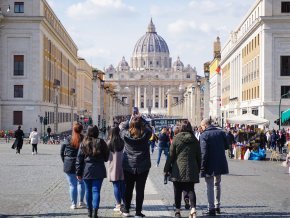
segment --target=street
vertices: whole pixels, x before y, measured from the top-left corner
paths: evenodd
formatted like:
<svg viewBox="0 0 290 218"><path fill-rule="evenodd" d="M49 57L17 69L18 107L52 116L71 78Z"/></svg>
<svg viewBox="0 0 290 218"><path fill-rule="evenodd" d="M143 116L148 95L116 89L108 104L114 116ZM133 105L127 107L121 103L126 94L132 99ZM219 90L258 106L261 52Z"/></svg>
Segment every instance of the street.
<svg viewBox="0 0 290 218"><path fill-rule="evenodd" d="M12 217L87 217L87 209L81 209L71 210L68 191L68 185L64 174L62 170L62 163L59 153L60 145L38 145L39 155L31 155L31 144L24 144L20 155L10 148L12 143L6 144L2 142L0 144L0 218ZM255 161L229 160L229 164L230 174L222 177L222 188L221 217L290 217L290 175L287 173L289 169L280 166L281 162L271 161ZM148 217L174 217L173 206L174 201L173 194L173 187L171 181L166 185L163 184L163 176L164 156L162 156L160 166L156 168L157 151L152 156L152 167L150 171L146 186L143 213ZM113 212L114 204L113 186L106 178L103 183L99 213L99 217L120 217L119 213ZM204 179L200 179L200 183L195 186L197 198L197 216L202 216L202 211L205 211L207 206L206 193ZM182 217L188 217L189 212L182 207ZM134 216L134 210L130 213Z"/></svg>

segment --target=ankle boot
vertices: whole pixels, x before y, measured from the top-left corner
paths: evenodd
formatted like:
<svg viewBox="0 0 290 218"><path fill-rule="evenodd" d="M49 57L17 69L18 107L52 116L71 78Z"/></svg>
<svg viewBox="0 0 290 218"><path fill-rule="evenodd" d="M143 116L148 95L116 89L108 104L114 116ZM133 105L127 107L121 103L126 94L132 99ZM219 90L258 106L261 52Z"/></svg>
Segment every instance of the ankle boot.
<svg viewBox="0 0 290 218"><path fill-rule="evenodd" d="M92 209L88 209L88 217L92 218L90 217L92 217Z"/></svg>
<svg viewBox="0 0 290 218"><path fill-rule="evenodd" d="M93 218L98 218L98 209L93 209Z"/></svg>

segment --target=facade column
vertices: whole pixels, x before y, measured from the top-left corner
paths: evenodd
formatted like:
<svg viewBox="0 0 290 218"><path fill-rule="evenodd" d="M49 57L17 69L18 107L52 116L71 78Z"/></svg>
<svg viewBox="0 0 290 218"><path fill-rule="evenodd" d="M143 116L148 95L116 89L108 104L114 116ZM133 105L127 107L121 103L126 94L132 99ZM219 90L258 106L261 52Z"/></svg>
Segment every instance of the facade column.
<svg viewBox="0 0 290 218"><path fill-rule="evenodd" d="M164 108L165 104L164 106L165 96L164 91L164 87L162 87L161 90L161 106L162 104L161 108Z"/></svg>
<svg viewBox="0 0 290 218"><path fill-rule="evenodd" d="M161 109L161 102L162 104L161 96L161 87L159 87L159 97L158 95L159 99L159 106L158 104L159 107L157 108Z"/></svg>
<svg viewBox="0 0 290 218"><path fill-rule="evenodd" d="M152 87L153 91L152 102L152 108L155 108L155 87L154 86Z"/></svg>
<svg viewBox="0 0 290 218"><path fill-rule="evenodd" d="M138 102L137 107L140 108L141 106L141 89L139 85L138 88Z"/></svg>
<svg viewBox="0 0 290 218"><path fill-rule="evenodd" d="M144 96L143 94L144 98L144 109L148 108L147 107L147 91L145 86L144 89Z"/></svg>
<svg viewBox="0 0 290 218"><path fill-rule="evenodd" d="M135 89L134 98L134 105L132 106L138 106L138 87L136 86L133 88Z"/></svg>

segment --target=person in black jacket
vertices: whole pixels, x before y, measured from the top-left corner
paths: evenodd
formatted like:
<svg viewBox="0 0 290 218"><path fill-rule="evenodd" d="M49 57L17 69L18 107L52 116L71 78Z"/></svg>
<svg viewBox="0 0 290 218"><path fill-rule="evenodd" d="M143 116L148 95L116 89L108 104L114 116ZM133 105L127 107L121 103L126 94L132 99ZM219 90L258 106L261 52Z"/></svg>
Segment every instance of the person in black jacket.
<svg viewBox="0 0 290 218"><path fill-rule="evenodd" d="M78 153L76 163L76 169L77 179L79 180L83 179L85 184L86 192L86 199L88 211L88 216L96 218L98 217L98 211L100 202L100 198L101 188L103 180L107 176L106 173L105 162L107 162L109 157L109 151L108 147L106 143L103 139L98 138L99 134L99 130L97 126L94 126L89 128L81 146Z"/></svg>
<svg viewBox="0 0 290 218"><path fill-rule="evenodd" d="M125 144L123 158L123 163L124 177L126 186L125 193L125 204L121 211L123 216L129 216L129 211L131 203L133 192L134 187L136 183L136 210L135 217L137 218L146 216L142 213L142 209L144 198L144 191L146 182L149 172L151 166L150 155L150 146L148 142L152 134L152 130L149 125L139 114L135 115L133 114L130 120L120 124L120 137L124 140Z"/></svg>
<svg viewBox="0 0 290 218"><path fill-rule="evenodd" d="M220 209L221 187L221 174L229 174L227 159L226 160L225 150L227 150L229 146L225 132L217 127L211 126L211 119L205 118L207 119L202 120L201 125L202 129L204 130L200 136L200 143L202 159L201 164L201 177L204 177L207 187L208 209L204 214L215 217L216 213L220 214Z"/></svg>
<svg viewBox="0 0 290 218"><path fill-rule="evenodd" d="M85 189L83 181L81 180L78 181L76 177L76 166L75 168L76 159L78 152L78 150L83 139L83 135L81 134L83 129L83 126L79 123L75 123L73 127L72 135L71 139L70 136L61 147L60 154L62 160L64 164L63 166L63 170L66 174L67 180L69 184L69 191L71 203L71 209L76 209L78 193L79 193L79 207L82 207L81 208L85 207L84 201Z"/></svg>
<svg viewBox="0 0 290 218"><path fill-rule="evenodd" d="M22 149L23 144L23 140L24 134L22 130L21 131L21 126L18 126L18 128L15 132L14 134L15 136L15 141L16 153L17 155L17 153L20 154L20 150Z"/></svg>
<svg viewBox="0 0 290 218"><path fill-rule="evenodd" d="M160 134L159 133L158 141L159 139L158 150L159 151L158 154L156 166L158 167L160 162L160 159L161 157L163 151L166 158L168 158L169 146L170 139L168 135L167 136L167 131L166 127L163 127Z"/></svg>
<svg viewBox="0 0 290 218"><path fill-rule="evenodd" d="M229 158L233 158L233 151L232 147L235 142L234 136L231 131L232 130L229 130L226 136L227 137L227 141L229 146L228 154Z"/></svg>

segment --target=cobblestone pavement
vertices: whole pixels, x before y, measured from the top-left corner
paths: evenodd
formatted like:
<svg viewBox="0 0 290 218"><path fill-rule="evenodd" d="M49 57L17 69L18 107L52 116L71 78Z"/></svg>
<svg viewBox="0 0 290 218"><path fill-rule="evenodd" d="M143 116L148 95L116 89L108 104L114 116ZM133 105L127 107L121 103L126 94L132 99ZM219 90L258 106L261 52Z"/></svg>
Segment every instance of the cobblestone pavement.
<svg viewBox="0 0 290 218"><path fill-rule="evenodd" d="M69 209L70 205L68 193L68 186L62 168L62 163L59 154L60 145L39 145L39 155L31 155L31 145L25 143L20 155L16 154L11 148L11 144L0 143L0 217L72 217L86 217L86 209L79 209L73 210ZM265 161L253 161L229 160L230 174L222 177L222 212L221 217L290 217L290 177L286 168L280 167L281 162ZM143 212L147 217L173 217L173 187L170 181L167 185L163 184L163 172L164 157L163 155L160 167L155 167L157 151L152 156L152 166L146 186L146 191ZM101 196L101 201L99 213L99 217L121 217L118 213L113 213L114 201L112 185L106 180L104 180ZM202 217L202 211L206 210L207 201L204 181L202 178L200 183L196 185L197 205L197 215ZM182 216L187 218L189 211L183 209ZM135 215L132 210L131 214Z"/></svg>

